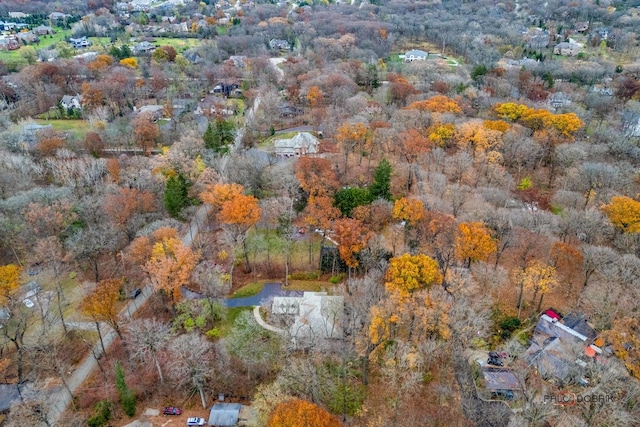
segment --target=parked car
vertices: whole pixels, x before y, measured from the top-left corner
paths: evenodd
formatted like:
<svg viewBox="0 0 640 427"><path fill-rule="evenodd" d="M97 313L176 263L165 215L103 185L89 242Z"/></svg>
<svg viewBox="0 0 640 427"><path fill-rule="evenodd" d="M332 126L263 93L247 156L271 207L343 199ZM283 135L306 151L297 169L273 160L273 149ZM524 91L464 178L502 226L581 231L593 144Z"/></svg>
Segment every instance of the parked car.
<svg viewBox="0 0 640 427"><path fill-rule="evenodd" d="M168 406L170 407L165 407L163 410L163 414L166 415L180 415L182 414L182 410L180 408L176 407Z"/></svg>
<svg viewBox="0 0 640 427"><path fill-rule="evenodd" d="M136 288L131 292L130 297L132 299L134 299L142 293L142 290L140 288Z"/></svg>
<svg viewBox="0 0 640 427"><path fill-rule="evenodd" d="M492 393L492 398L503 398L507 400L512 400L514 399L514 395L513 391L509 390L497 390L493 392Z"/></svg>
<svg viewBox="0 0 640 427"><path fill-rule="evenodd" d="M23 302L27 308L33 308L34 306L34 305L33 301L28 298L25 298L23 301Z"/></svg>
<svg viewBox="0 0 640 427"><path fill-rule="evenodd" d="M500 366L504 366L504 365L503 361L498 358L489 357L487 362L489 365Z"/></svg>
<svg viewBox="0 0 640 427"><path fill-rule="evenodd" d="M205 424L206 423L204 418L196 417L192 417L187 419L187 426L204 426Z"/></svg>

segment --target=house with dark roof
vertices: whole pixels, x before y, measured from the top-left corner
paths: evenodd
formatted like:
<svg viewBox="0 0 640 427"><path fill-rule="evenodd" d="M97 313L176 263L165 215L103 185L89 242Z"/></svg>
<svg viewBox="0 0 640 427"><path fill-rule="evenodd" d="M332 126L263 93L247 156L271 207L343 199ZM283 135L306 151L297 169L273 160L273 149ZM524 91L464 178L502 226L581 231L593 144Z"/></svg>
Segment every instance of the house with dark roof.
<svg viewBox="0 0 640 427"><path fill-rule="evenodd" d="M602 350L592 343L597 335L596 331L589 325L584 315L576 312L563 317L551 310L547 310L540 318L534 331L534 335L530 340L530 346L525 353L525 359L529 365L535 367L541 376L546 379L563 383L569 381L575 381L585 385L586 381L582 376L583 369L586 365L585 361L602 354Z"/></svg>

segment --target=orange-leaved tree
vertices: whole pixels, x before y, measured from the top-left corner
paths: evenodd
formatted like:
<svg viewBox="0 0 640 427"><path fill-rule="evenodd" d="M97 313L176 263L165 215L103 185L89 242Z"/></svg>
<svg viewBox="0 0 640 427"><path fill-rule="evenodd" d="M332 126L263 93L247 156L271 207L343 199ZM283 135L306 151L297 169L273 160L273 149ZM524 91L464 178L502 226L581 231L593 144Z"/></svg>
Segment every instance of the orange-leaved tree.
<svg viewBox="0 0 640 427"><path fill-rule="evenodd" d="M603 206L602 209L612 223L622 231L628 233L636 233L640 232L640 202L625 196L616 196L611 199L609 204Z"/></svg>
<svg viewBox="0 0 640 427"><path fill-rule="evenodd" d="M411 109L415 109L421 111L426 111L438 113L450 113L457 114L462 112L462 109L456 101L443 95L437 95L435 96L423 101L415 101L406 108Z"/></svg>
<svg viewBox="0 0 640 427"><path fill-rule="evenodd" d="M168 293L174 301L178 301L181 297L180 288L184 285L188 284L192 273L200 258L200 253L194 251L183 243L180 239L173 237L166 237L161 239L154 244L151 252L151 256L143 268L149 275L156 290L161 290Z"/></svg>
<svg viewBox="0 0 640 427"><path fill-rule="evenodd" d="M94 291L87 295L82 302L80 306L80 311L84 314L91 317L95 323L99 336L103 353L106 352L100 327L100 322L104 322L113 328L122 340L122 335L118 320L118 314L116 308L116 304L119 300L120 290L124 282L124 278L112 278L108 279L104 279L98 282Z"/></svg>
<svg viewBox="0 0 640 427"><path fill-rule="evenodd" d="M415 129L411 129L401 132L398 136L399 142L397 145L397 151L402 158L409 164L409 170L407 180L407 192L410 192L415 172L415 165L421 156L429 152L432 147L431 141Z"/></svg>
<svg viewBox="0 0 640 427"><path fill-rule="evenodd" d="M261 215L261 210L259 206L258 199L251 195L245 195L243 186L236 184L216 184L209 186L199 195L204 202L213 206L217 211L216 217L223 225L226 231L237 245L242 245L246 271L250 270L248 251L246 244L246 234L249 229L257 223Z"/></svg>
<svg viewBox="0 0 640 427"><path fill-rule="evenodd" d="M338 250L341 258L348 267L349 273L349 286L351 278L351 270L359 265L357 254L364 249L371 235L364 227L360 221L350 218L341 218L336 221L334 226L335 236L338 243Z"/></svg>
<svg viewBox="0 0 640 427"><path fill-rule="evenodd" d="M497 251L497 243L492 237L489 229L481 222L460 223L457 229L455 241L456 256L459 260L464 262L468 268L472 262L481 261L486 261L491 254Z"/></svg>
<svg viewBox="0 0 640 427"><path fill-rule="evenodd" d="M351 123L345 122L337 129L336 140L343 151L345 158L344 172L345 170L345 174L348 166L348 155L357 148L360 154L360 161L362 160L365 144L368 138L369 130L367 126L363 123Z"/></svg>
<svg viewBox="0 0 640 427"><path fill-rule="evenodd" d="M307 157L305 156L298 159L294 166L295 175L301 187L310 197L315 196L321 196L332 197L336 190L340 188L339 182L334 170L331 162L327 159L321 158Z"/></svg>
<svg viewBox="0 0 640 427"><path fill-rule="evenodd" d="M336 417L328 412L324 409L310 402L298 399L293 399L278 404L272 413L267 424L268 427L337 427L342 426L342 422Z"/></svg>
<svg viewBox="0 0 640 427"><path fill-rule="evenodd" d="M615 355L623 361L626 367L631 374L638 379L640 379L640 320L636 317L625 317L614 320L610 330L604 332L602 337L606 342L610 343Z"/></svg>

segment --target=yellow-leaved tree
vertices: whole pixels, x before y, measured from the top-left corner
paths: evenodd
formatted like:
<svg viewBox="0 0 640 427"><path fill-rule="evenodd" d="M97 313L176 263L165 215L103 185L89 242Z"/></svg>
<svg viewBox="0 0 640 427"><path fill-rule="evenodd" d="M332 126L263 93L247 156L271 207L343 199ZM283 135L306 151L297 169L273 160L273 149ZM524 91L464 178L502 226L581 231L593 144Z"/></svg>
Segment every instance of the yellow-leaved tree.
<svg viewBox="0 0 640 427"><path fill-rule="evenodd" d="M11 264L0 267L0 304L2 305L6 304L20 286L20 279L21 267L15 264Z"/></svg>
<svg viewBox="0 0 640 427"><path fill-rule="evenodd" d="M491 254L497 252L497 242L493 239L489 230L483 223L479 222L459 223L455 238L455 245L456 255L459 260L464 262L468 268L472 262L481 261L486 261Z"/></svg>
<svg viewBox="0 0 640 427"><path fill-rule="evenodd" d="M192 273L200 258L200 253L194 251L183 243L180 239L173 237L167 237L161 239L154 244L151 251L151 256L143 268L149 275L156 290L162 290L168 293L174 301L179 301L181 297L180 288L184 285L188 284Z"/></svg>
<svg viewBox="0 0 640 427"><path fill-rule="evenodd" d="M612 223L624 232L629 233L636 233L640 232L640 202L625 196L616 196L611 199L609 204L603 206L602 209Z"/></svg>
<svg viewBox="0 0 640 427"><path fill-rule="evenodd" d="M404 198L404 197L395 201L392 215L394 219L406 222L407 225L412 226L416 225L419 221L423 219L425 215L425 209L422 201L416 199Z"/></svg>
<svg viewBox="0 0 640 427"><path fill-rule="evenodd" d="M109 279L104 279L97 283L95 290L87 295L82 302L80 306L80 311L91 318L95 322L103 353L106 352L99 323L104 322L113 328L122 340L122 335L118 320L118 314L116 308L116 304L119 300L120 290L124 282L124 278L111 278Z"/></svg>
<svg viewBox="0 0 640 427"><path fill-rule="evenodd" d="M422 111L426 111L438 113L450 113L457 114L462 112L462 109L456 101L443 95L437 95L435 96L423 101L415 101L406 108Z"/></svg>
<svg viewBox="0 0 640 427"><path fill-rule="evenodd" d="M518 308L518 317L520 317L524 290L529 290L533 291L531 302L532 307L538 294L541 295L536 312L540 311L544 295L557 286L558 283L556 275L556 269L552 266L544 263L538 260L534 260L524 269L519 269L515 271L514 278L516 283L519 287Z"/></svg>
<svg viewBox="0 0 640 427"><path fill-rule="evenodd" d="M385 278L385 287L388 293L394 295L401 301L406 300L415 291L427 288L435 284L441 284L443 279L437 262L428 256L423 254L412 255L408 254L404 254L390 259Z"/></svg>

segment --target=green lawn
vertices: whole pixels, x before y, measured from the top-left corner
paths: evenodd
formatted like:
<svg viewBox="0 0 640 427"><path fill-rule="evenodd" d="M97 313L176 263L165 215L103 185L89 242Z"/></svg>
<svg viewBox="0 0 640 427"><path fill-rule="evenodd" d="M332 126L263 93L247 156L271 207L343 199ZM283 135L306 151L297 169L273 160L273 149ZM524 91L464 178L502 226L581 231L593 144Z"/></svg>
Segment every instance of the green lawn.
<svg viewBox="0 0 640 427"><path fill-rule="evenodd" d="M260 281L256 282L250 283L237 290L230 298L238 298L249 297L258 294L262 289L266 281Z"/></svg>
<svg viewBox="0 0 640 427"><path fill-rule="evenodd" d="M194 38L155 38L154 44L157 46L171 46L175 48L177 52L182 52L190 48L196 47L201 44L201 40Z"/></svg>
<svg viewBox="0 0 640 427"><path fill-rule="evenodd" d="M36 119L36 123L40 125L46 125L51 124L54 129L58 130L63 132L74 133L78 139L84 139L86 133L90 130L88 121L82 120L50 120Z"/></svg>
<svg viewBox="0 0 640 427"><path fill-rule="evenodd" d="M228 308L227 313L225 319L221 321L216 324L216 328L218 329L220 338L224 337L229 334L233 326L236 319L245 311L251 311L254 309L251 307L236 307L234 308Z"/></svg>
<svg viewBox="0 0 640 427"><path fill-rule="evenodd" d="M56 34L52 35L40 36L40 43L29 45L37 50L41 50L46 49L60 41L63 41L67 38L71 36L71 30L63 30L59 28L55 28ZM0 61L10 62L22 59L21 53L21 49L13 51L0 51Z"/></svg>

